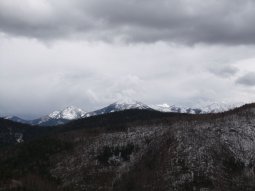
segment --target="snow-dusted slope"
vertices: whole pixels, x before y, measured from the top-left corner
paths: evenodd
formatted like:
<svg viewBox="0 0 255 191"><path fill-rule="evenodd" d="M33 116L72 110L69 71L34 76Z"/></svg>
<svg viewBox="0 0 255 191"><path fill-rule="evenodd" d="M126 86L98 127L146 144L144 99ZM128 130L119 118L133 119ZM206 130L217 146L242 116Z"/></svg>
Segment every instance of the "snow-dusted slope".
<svg viewBox="0 0 255 191"><path fill-rule="evenodd" d="M245 104L243 103L241 103L229 104L222 102L220 103L213 103L205 105L200 106L199 108L201 108L202 112L205 113L218 113L227 111L241 106Z"/></svg>
<svg viewBox="0 0 255 191"><path fill-rule="evenodd" d="M70 106L61 111L55 111L51 113L50 114L37 119L31 121L31 124L34 125L46 126L49 125L51 126L63 124L71 120L73 120L81 118L85 116L86 112L79 108L72 106Z"/></svg>
<svg viewBox="0 0 255 191"><path fill-rule="evenodd" d="M155 105L154 105L149 106L155 110L157 110L163 112L168 112L187 113L195 114L208 113L218 113L227 111L241 106L245 104L243 103L228 104L226 103L215 103L200 105L192 108L190 107L185 107L165 104Z"/></svg>
<svg viewBox="0 0 255 191"><path fill-rule="evenodd" d="M171 105L171 106L165 103L163 104L155 105L151 105L150 107L155 110L157 110L163 112L170 112L183 113L198 114L202 112L202 110L198 108L181 107L179 106Z"/></svg>
<svg viewBox="0 0 255 191"><path fill-rule="evenodd" d="M61 111L55 111L50 114L49 115L50 118L55 119L64 119L71 120L81 118L86 114L86 112L79 108L72 106L70 106Z"/></svg>
<svg viewBox="0 0 255 191"><path fill-rule="evenodd" d="M214 103L203 105L198 105L194 107L184 107L165 104L167 103L156 105L151 105L149 106L141 102L129 99L123 99L125 100L120 100L109 105L101 109L87 113L81 109L73 106L70 106L60 111L55 111L45 116L30 121L28 120L24 120L18 117L14 116L5 117L5 119L9 119L16 122L25 123L33 125L48 126L60 125L66 123L71 120L98 115L120 111L131 109L145 109L149 110L154 109L163 112L188 113L190 114L213 113L217 113L227 111L243 105L243 103L232 104L220 103Z"/></svg>
<svg viewBox="0 0 255 191"><path fill-rule="evenodd" d="M84 117L88 117L98 115L109 113L120 111L131 109L151 109L150 107L140 102L132 100L120 100L118 101L113 103L109 105L108 106L98 110L92 112L86 113Z"/></svg>
<svg viewBox="0 0 255 191"><path fill-rule="evenodd" d="M112 104L110 104L114 106L116 110L120 110L133 109L149 109L149 107L141 102L140 102L133 100L120 100L116 102Z"/></svg>
<svg viewBox="0 0 255 191"><path fill-rule="evenodd" d="M16 122L21 123L25 123L26 124L30 122L28 121L23 119L16 116L7 116L2 118L6 119Z"/></svg>

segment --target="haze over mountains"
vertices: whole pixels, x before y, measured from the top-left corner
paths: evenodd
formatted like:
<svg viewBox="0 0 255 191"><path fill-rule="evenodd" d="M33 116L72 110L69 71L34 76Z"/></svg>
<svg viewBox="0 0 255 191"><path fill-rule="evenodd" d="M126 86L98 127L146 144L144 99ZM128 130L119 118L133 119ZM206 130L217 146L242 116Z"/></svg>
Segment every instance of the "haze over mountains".
<svg viewBox="0 0 255 191"><path fill-rule="evenodd" d="M154 110L162 112L168 112L183 113L194 114L217 113L227 111L243 105L243 103L230 104L222 103L214 103L207 105L199 106L195 108L175 106L175 105L162 104L154 105L147 105L141 102L129 99L124 99L113 103L101 109L95 110L96 111L87 112L79 108L74 106L70 106L64 109L59 111L55 111L49 114L36 119L30 120L26 120L21 118L17 116L7 116L3 118L18 122L32 125L47 126L52 126L64 124L72 120L104 114L131 109L137 109Z"/></svg>

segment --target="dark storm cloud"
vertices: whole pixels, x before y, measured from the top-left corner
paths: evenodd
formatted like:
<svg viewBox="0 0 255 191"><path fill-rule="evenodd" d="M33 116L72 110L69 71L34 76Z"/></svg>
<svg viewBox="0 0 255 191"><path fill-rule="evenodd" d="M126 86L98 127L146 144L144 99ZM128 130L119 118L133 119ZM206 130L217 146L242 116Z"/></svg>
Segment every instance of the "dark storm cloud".
<svg viewBox="0 0 255 191"><path fill-rule="evenodd" d="M241 84L247 86L255 86L255 72L251 72L249 73L244 75L237 79L236 83Z"/></svg>
<svg viewBox="0 0 255 191"><path fill-rule="evenodd" d="M243 44L255 44L255 27L252 20L255 16L255 2L251 0L181 0L130 0L126 1L114 0L95 0L91 1L73 0L75 1L57 0L48 1L46 0L26 0L21 3L17 0L4 0L0 2L0 30L5 33L43 39L51 39L71 37L82 37L88 40L126 40L132 42L150 42L163 41L192 44L196 43Z"/></svg>
<svg viewBox="0 0 255 191"><path fill-rule="evenodd" d="M226 77L230 77L234 75L238 72L238 69L235 67L230 65L226 65L221 64L217 65L212 65L208 67L209 71L217 76L225 78Z"/></svg>
<svg viewBox="0 0 255 191"><path fill-rule="evenodd" d="M243 74L255 71L255 27L253 19L255 18L255 1L245 0L79 0L0 0L0 115L16 115L34 118L71 105L75 105L82 108L86 111L94 110L120 99L130 98L149 104L163 103L193 106L200 102L213 102L228 101L232 103L242 101L246 102L255 101L255 72L239 77Z"/></svg>

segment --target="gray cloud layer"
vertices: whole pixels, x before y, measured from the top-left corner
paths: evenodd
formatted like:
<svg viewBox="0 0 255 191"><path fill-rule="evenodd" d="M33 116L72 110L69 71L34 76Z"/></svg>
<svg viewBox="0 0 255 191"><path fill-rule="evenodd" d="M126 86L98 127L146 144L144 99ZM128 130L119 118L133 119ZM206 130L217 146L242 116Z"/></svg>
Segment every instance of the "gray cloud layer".
<svg viewBox="0 0 255 191"><path fill-rule="evenodd" d="M236 83L248 86L255 86L255 72L252 72L248 73L244 75L237 79Z"/></svg>
<svg viewBox="0 0 255 191"><path fill-rule="evenodd" d="M105 105L122 98L132 98L149 104L164 103L192 106L202 102L218 102L222 101L237 102L243 101L247 102L255 100L255 64L255 27L253 19L255 18L255 1L247 0L81 0L0 0L0 114L13 114L30 118L39 116L70 105L76 105L88 111L99 108Z"/></svg>
<svg viewBox="0 0 255 191"><path fill-rule="evenodd" d="M65 40L56 42L50 46L46 46L39 41L23 38L0 36L0 85L1 89L0 100L0 115L13 114L27 118L34 118L65 107L71 105L76 105L87 111L94 110L123 98L131 98L149 104L166 103L180 105L193 106L201 102L219 102L224 101L235 102L255 100L255 91L249 86L240 86L235 83L238 77L244 75L249 71L255 71L254 62L255 48L234 46L234 47L200 45L194 46L173 46L166 43L144 44L125 44L95 43Z"/></svg>
<svg viewBox="0 0 255 191"><path fill-rule="evenodd" d="M222 65L213 64L211 65L209 65L208 68L210 72L220 77L224 77L223 78L227 77L231 77L237 73L238 71L239 70L235 67L231 65L227 65L221 64Z"/></svg>
<svg viewBox="0 0 255 191"><path fill-rule="evenodd" d="M22 1L16 0L2 0L0 3L0 30L5 33L42 39L46 40L66 37L77 38L81 37L90 40L107 40L112 41L125 40L133 42L145 42L166 41L178 43L185 43L192 44L196 43L221 44L255 44L255 27L254 23L255 11L255 2L252 0L150 0L130 0L126 1L114 0L74 0L70 1L66 0L26 0Z"/></svg>

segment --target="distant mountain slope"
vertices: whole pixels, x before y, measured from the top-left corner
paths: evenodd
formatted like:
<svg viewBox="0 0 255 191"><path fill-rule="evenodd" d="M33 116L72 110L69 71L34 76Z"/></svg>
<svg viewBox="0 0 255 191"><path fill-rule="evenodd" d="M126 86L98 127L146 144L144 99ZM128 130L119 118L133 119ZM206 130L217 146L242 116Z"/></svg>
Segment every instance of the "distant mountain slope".
<svg viewBox="0 0 255 191"><path fill-rule="evenodd" d="M30 121L30 124L35 125L46 126L50 126L61 125L66 123L72 120L88 117L92 116L105 114L120 111L131 109L150 109L148 106L140 102L127 100L124 101L122 100L109 105L109 106L103 108L95 111L86 113L83 110L73 106L67 108L61 111L55 111L48 115L34 120Z"/></svg>
<svg viewBox="0 0 255 191"><path fill-rule="evenodd" d="M26 124L44 126L52 126L61 125L66 123L72 120L78 119L84 117L84 116L86 113L86 112L79 108L72 106L70 106L60 111L55 111L45 116L32 120L25 120L15 116L8 116L3 118L7 119L12 120L12 121Z"/></svg>
<svg viewBox="0 0 255 191"><path fill-rule="evenodd" d="M61 125L66 123L72 120L78 119L83 117L86 113L86 112L79 108L73 106L69 106L61 111L55 111L51 113L50 114L34 120L30 121L30 124L34 125L45 126L52 126Z"/></svg>
<svg viewBox="0 0 255 191"><path fill-rule="evenodd" d="M86 113L84 117L88 117L98 115L120 111L131 109L141 109L148 110L152 109L148 106L140 102L132 100L120 100L118 101L113 103L101 109L94 111Z"/></svg>
<svg viewBox="0 0 255 191"><path fill-rule="evenodd" d="M31 122L29 120L25 120L16 116L7 116L3 118L5 119L12 120L10 121L21 123L28 124Z"/></svg>
<svg viewBox="0 0 255 191"><path fill-rule="evenodd" d="M218 113L227 111L232 110L232 109L237 108L243 105L245 105L245 103L241 102L236 103L232 104L228 104L223 102L219 103L213 103L205 105L202 105L198 107L202 110L202 113Z"/></svg>
<svg viewBox="0 0 255 191"><path fill-rule="evenodd" d="M84 117L84 116L86 113L86 112L79 108L72 106L70 106L61 111L55 111L48 115L50 118L55 119L61 119L72 120Z"/></svg>
<svg viewBox="0 0 255 191"><path fill-rule="evenodd" d="M156 110L163 112L171 112L184 113L197 114L214 113L218 113L227 111L241 106L245 104L243 103L228 104L224 103L213 103L209 104L199 105L193 108L189 107L184 107L172 105L169 105L165 103L163 104L155 105L151 105L150 107Z"/></svg>
<svg viewBox="0 0 255 191"><path fill-rule="evenodd" d="M136 101L128 99L124 100L120 100L109 105L101 109L96 110L91 112L86 112L79 108L72 106L68 107L63 110L59 111L55 111L45 116L32 120L25 120L15 116L9 116L4 118L17 122L34 125L45 126L53 126L66 124L72 120L83 118L115 112L120 111L132 109L149 110L156 110L162 112L184 113L191 114L196 114L215 113L224 112L234 108L242 105L241 103L237 104L214 103L207 105L202 105L194 108L186 107L181 107L173 105L164 104L156 105L151 105L149 106L141 102Z"/></svg>
<svg viewBox="0 0 255 191"><path fill-rule="evenodd" d="M198 108L181 107L175 106L176 105L171 105L171 106L165 103L166 104L152 105L151 104L151 108L153 108L155 110L163 112L170 112L183 113L194 114L198 114L203 113L203 110Z"/></svg>

